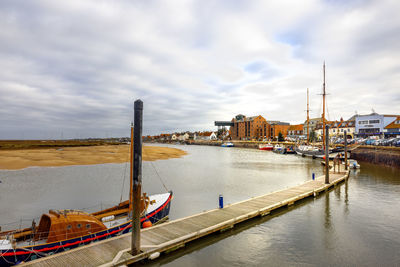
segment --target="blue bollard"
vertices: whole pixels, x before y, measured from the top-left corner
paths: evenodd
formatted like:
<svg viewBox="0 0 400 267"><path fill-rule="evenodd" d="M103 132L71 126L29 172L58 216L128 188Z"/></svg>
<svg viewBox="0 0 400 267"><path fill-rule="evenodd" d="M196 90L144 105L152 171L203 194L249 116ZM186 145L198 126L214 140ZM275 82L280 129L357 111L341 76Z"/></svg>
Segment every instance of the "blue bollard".
<svg viewBox="0 0 400 267"><path fill-rule="evenodd" d="M223 206L223 196L221 195L219 195L219 208L221 208L222 210Z"/></svg>
<svg viewBox="0 0 400 267"><path fill-rule="evenodd" d="M315 180L315 173L312 173L312 180Z"/></svg>

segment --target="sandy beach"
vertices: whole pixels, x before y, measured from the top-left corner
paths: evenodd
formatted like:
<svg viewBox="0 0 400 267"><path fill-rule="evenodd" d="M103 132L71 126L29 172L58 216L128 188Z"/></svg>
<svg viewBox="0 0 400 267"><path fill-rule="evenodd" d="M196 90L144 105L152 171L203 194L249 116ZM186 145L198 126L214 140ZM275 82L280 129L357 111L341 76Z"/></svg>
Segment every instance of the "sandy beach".
<svg viewBox="0 0 400 267"><path fill-rule="evenodd" d="M0 169L5 169L12 170L21 169L33 166L48 167L78 165L86 165L110 163L123 163L129 161L130 157L129 152L129 145L111 145L107 146L74 147L58 148L32 149L8 150L0 150ZM166 147L144 146L143 149L143 161L151 161L182 157L187 154L185 151L179 149Z"/></svg>

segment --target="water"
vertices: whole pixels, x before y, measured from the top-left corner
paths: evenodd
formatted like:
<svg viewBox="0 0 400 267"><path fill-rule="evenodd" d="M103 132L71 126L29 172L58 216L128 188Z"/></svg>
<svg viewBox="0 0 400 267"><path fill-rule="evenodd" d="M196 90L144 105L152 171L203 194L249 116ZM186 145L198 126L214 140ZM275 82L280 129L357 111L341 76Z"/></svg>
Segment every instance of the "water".
<svg viewBox="0 0 400 267"><path fill-rule="evenodd" d="M154 266L278 266L316 266L327 265L398 266L400 262L400 208L400 176L398 170L362 163L361 170L353 173L347 182L334 190L315 199L310 199L265 217L241 224L229 231L196 241L177 251L147 265ZM218 207L218 194L223 194L225 203L232 203L259 195L293 186L310 179L313 172L321 176L322 169L318 161L291 155L280 155L269 152L250 149L197 146L176 146L190 153L183 158L143 163L143 189L151 194L165 191L158 175L175 194L170 214L171 220ZM0 225L10 222L33 218L51 208L86 208L93 210L119 202L124 174L128 185L126 164L105 164L101 165L48 168L32 168L16 171L0 171ZM128 190L123 190L124 200ZM21 221L29 225L31 220Z"/></svg>

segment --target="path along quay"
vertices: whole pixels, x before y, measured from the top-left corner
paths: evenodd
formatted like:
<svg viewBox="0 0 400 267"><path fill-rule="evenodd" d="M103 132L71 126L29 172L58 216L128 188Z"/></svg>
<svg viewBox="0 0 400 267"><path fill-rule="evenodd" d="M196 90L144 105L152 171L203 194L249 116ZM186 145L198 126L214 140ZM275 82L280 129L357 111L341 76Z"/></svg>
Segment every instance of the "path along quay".
<svg viewBox="0 0 400 267"><path fill-rule="evenodd" d="M324 183L325 179L324 175L297 186L256 197L250 199L226 206L224 208L207 211L187 217L175 220L141 230L141 253L135 256L130 255L131 235L130 233L119 236L61 253L46 257L20 265L24 266L114 266L129 265L144 259L151 258L159 256L159 253L170 252L182 247L189 242L201 238L218 231L222 231L232 228L236 224L251 219L255 217L268 215L272 211L285 206L289 206L295 204L295 202L308 197L315 197L319 194L324 192L344 181L349 177L349 171L344 172L329 172L330 181L329 185Z"/></svg>

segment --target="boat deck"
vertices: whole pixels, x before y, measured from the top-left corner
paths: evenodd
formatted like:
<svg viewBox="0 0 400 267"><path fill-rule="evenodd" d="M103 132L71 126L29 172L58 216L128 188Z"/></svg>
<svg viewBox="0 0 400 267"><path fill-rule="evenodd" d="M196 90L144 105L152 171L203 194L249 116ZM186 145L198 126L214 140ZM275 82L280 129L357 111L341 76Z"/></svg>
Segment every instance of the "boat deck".
<svg viewBox="0 0 400 267"><path fill-rule="evenodd" d="M215 209L141 230L141 247L142 253L135 256L129 254L131 242L131 235L130 233L75 249L26 263L20 266L110 266L127 265L147 258L154 253L169 251L176 249L183 246L188 242L205 236L212 233L234 227L235 224L245 221L254 217L267 215L272 211L281 207L293 205L295 202L310 196L315 196L322 192L327 190L348 178L349 172L334 173L330 172L330 184L324 184L324 176L320 176L315 180L308 181L298 186L256 197L227 206L222 209Z"/></svg>

